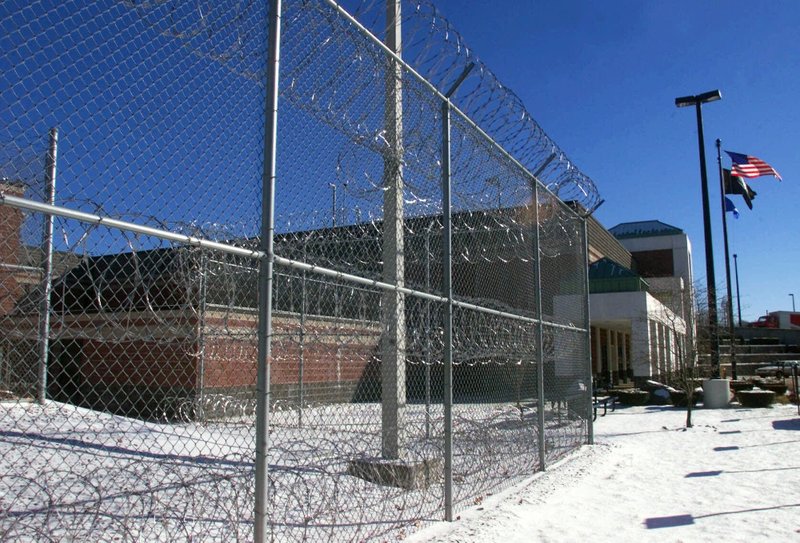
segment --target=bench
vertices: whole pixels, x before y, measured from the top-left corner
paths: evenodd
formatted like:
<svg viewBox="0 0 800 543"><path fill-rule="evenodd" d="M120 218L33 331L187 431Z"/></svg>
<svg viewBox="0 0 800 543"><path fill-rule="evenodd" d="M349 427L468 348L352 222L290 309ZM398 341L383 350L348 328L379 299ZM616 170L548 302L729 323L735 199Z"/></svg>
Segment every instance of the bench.
<svg viewBox="0 0 800 543"><path fill-rule="evenodd" d="M604 395L598 395L596 392L593 396L593 421L597 419L598 415L598 410L601 406L603 409L601 416L607 416L608 408L610 402L612 413L616 408L616 396Z"/></svg>

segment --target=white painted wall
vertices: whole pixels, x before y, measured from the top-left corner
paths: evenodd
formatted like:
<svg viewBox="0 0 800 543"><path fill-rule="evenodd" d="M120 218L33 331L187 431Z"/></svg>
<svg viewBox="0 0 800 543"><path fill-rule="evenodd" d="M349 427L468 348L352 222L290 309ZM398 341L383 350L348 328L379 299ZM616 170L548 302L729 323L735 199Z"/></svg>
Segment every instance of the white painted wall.
<svg viewBox="0 0 800 543"><path fill-rule="evenodd" d="M590 294L590 318L593 325L605 328L630 328L631 338L631 366L635 377L651 377L656 369L659 357L663 355L666 361L667 352L672 352L672 346L664 343L668 341L675 342L674 335L684 336L686 332L686 324L683 319L647 292L621 292ZM653 334L653 329L662 331Z"/></svg>

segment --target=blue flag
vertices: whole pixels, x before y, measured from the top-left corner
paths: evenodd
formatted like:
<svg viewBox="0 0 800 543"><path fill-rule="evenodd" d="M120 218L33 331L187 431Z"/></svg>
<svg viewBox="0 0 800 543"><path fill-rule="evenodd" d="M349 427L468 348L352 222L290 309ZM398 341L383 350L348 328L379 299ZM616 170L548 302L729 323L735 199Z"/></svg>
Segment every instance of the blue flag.
<svg viewBox="0 0 800 543"><path fill-rule="evenodd" d="M732 201L727 197L725 197L725 211L728 212L732 212L735 218L738 219L739 217L739 212Z"/></svg>

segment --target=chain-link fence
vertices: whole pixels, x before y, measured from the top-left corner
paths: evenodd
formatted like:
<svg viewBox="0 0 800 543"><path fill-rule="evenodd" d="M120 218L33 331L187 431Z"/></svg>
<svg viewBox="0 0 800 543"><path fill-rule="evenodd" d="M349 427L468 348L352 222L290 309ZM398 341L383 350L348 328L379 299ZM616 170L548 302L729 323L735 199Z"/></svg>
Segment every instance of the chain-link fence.
<svg viewBox="0 0 800 543"><path fill-rule="evenodd" d="M0 467L0 541L77 541L388 540L445 517L535 473L591 438L586 235L581 211L596 206L597 192L429 3L413 1L340 4L327 0L184 2L166 0L71 2L8 0L0 4Z"/></svg>

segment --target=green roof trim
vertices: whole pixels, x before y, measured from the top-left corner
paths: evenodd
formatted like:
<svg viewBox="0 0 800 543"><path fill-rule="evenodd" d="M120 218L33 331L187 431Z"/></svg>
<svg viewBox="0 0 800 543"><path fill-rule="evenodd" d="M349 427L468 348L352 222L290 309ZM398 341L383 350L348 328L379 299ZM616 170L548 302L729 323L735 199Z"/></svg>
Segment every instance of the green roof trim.
<svg viewBox="0 0 800 543"><path fill-rule="evenodd" d="M626 292L649 291L649 286L643 278L631 270L619 264L608 258L603 258L589 265L589 281L590 293Z"/></svg>
<svg viewBox="0 0 800 543"><path fill-rule="evenodd" d="M590 280L597 279L601 279L639 277L636 273L629 269L606 257L607 258L601 258L590 265L588 272Z"/></svg>

